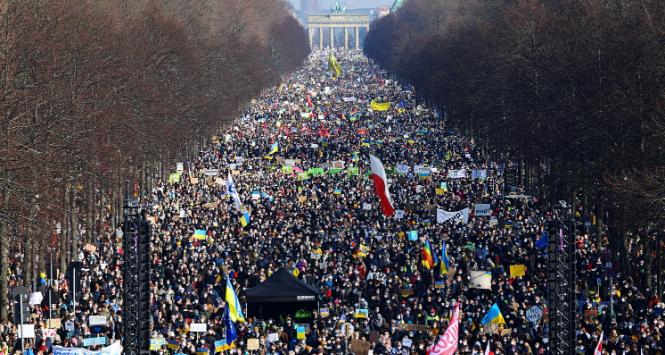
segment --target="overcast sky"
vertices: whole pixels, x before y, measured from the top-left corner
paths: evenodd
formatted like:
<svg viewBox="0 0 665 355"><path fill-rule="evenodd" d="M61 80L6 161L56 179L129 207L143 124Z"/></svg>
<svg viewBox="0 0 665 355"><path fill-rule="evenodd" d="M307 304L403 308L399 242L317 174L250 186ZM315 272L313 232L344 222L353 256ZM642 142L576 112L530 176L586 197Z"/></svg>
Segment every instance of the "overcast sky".
<svg viewBox="0 0 665 355"><path fill-rule="evenodd" d="M383 5L391 5L395 0L342 0L342 4L349 8L370 8L377 7ZM331 7L335 0L320 0L320 5L321 9L327 9ZM289 0L289 1L297 11L300 5L300 0Z"/></svg>

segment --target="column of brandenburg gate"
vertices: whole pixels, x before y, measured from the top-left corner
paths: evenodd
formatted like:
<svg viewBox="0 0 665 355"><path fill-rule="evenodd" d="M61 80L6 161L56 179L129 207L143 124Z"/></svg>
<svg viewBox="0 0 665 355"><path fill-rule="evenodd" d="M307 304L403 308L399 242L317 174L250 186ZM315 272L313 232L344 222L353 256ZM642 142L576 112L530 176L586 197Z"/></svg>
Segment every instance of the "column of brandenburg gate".
<svg viewBox="0 0 665 355"><path fill-rule="evenodd" d="M344 33L344 40L343 47L349 50L349 32L353 30L354 46L355 49L360 49L360 38L361 28L365 33L369 30L370 18L370 13L345 12L341 11L337 12L334 11L329 14L313 14L307 16L307 27L311 49L315 46L314 37L318 28L318 49L324 48L324 33L328 31L330 48L335 48L335 29L343 29Z"/></svg>

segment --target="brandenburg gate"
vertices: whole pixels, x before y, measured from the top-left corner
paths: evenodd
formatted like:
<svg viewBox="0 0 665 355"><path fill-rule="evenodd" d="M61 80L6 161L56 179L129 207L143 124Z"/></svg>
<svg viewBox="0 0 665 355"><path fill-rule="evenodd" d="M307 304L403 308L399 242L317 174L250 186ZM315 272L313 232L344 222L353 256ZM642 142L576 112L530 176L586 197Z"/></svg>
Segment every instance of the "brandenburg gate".
<svg viewBox="0 0 665 355"><path fill-rule="evenodd" d="M354 49L360 49L361 45L361 40L369 29L369 25L371 21L371 15L369 11L361 10L337 11L333 10L328 14L312 14L307 16L307 27L311 49L317 44L319 49L324 49L324 41L329 48L334 48L337 43L343 41L343 49L349 49L349 37L353 35ZM336 36L337 32L343 31L343 37ZM315 43L315 35L318 35L318 43ZM337 46L341 47L342 43ZM328 41L324 40L328 37Z"/></svg>

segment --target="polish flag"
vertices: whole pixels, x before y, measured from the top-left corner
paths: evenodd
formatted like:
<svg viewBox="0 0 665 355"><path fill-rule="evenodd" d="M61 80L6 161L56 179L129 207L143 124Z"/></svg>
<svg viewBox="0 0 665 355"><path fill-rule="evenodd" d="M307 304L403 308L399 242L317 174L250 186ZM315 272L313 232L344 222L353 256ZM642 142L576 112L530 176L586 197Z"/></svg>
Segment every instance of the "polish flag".
<svg viewBox="0 0 665 355"><path fill-rule="evenodd" d="M453 355L457 351L458 345L459 323L459 302L458 302L448 327L442 336L440 336L438 342L431 347L427 352L428 355Z"/></svg>
<svg viewBox="0 0 665 355"><path fill-rule="evenodd" d="M379 198L381 207L384 215L388 217L393 216L395 212L389 190L389 187L385 172L384 167L380 160L374 156L370 154L370 164L372 173L370 177L374 182L375 191Z"/></svg>
<svg viewBox="0 0 665 355"><path fill-rule="evenodd" d="M602 347L603 337L603 333L601 333L598 343L594 350L594 355L602 355Z"/></svg>

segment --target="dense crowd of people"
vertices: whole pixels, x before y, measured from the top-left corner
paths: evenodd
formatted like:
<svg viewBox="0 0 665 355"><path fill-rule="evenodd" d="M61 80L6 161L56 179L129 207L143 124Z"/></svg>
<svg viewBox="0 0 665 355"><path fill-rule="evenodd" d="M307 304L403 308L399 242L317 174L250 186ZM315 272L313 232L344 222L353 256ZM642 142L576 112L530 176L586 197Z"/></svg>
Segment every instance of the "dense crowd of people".
<svg viewBox="0 0 665 355"><path fill-rule="evenodd" d="M336 53L343 72L339 77L329 70L327 52L314 52L303 69L285 78L282 84L253 101L251 109L218 136L174 177L158 185L144 205L153 227L151 250L151 338L165 340L153 350L159 354L215 352L215 341L225 338L225 292L227 275L244 306L247 290L268 279L276 271L282 268L319 291L318 304L304 312L265 316L246 308L246 322L236 324L239 338L227 353L245 353L250 339L258 339L259 351L268 354L345 354L367 344L374 354L424 354L447 326L453 304L461 303L459 353L482 354L488 343L494 354L547 354L548 350L546 253L542 243L547 221L564 212L545 209L537 199L522 194L519 198L506 198L504 177L511 161L489 161L471 141L448 128L443 114L418 104L411 88L389 78L357 51ZM619 354L662 353L665 305L638 267L632 275L615 274L608 263L607 239L602 228L590 223L577 234L578 354L590 354L603 333L605 352ZM67 281L61 273L55 284L60 322L56 335L45 337L45 307L32 306L37 335L23 345L37 353L48 353L54 344L79 348L92 333L87 316L106 315L109 341L122 338L122 231L107 230L96 250L82 250L78 257L83 263L82 295L74 310ZM384 217L369 178L369 153L379 158L387 169L396 216ZM0 324L0 355L21 347L14 324ZM445 243L449 264L446 271L423 264L422 248L426 240L439 260ZM470 208L469 220L437 221L437 210L457 211ZM472 270L491 273L490 290L473 283L470 278ZM481 320L496 303L505 322L481 325ZM227 190L230 175L240 198L240 209ZM490 216L475 215L475 204L490 204ZM191 323L207 323L206 333L190 332ZM12 284L20 283L21 273L19 266L12 271ZM524 276L511 275L511 266L524 266ZM574 205L577 216L585 216L584 205ZM631 250L637 261L644 257L640 251ZM530 312L536 306L543 311L542 317ZM451 178L450 170L465 171ZM248 224L238 221L247 212Z"/></svg>

